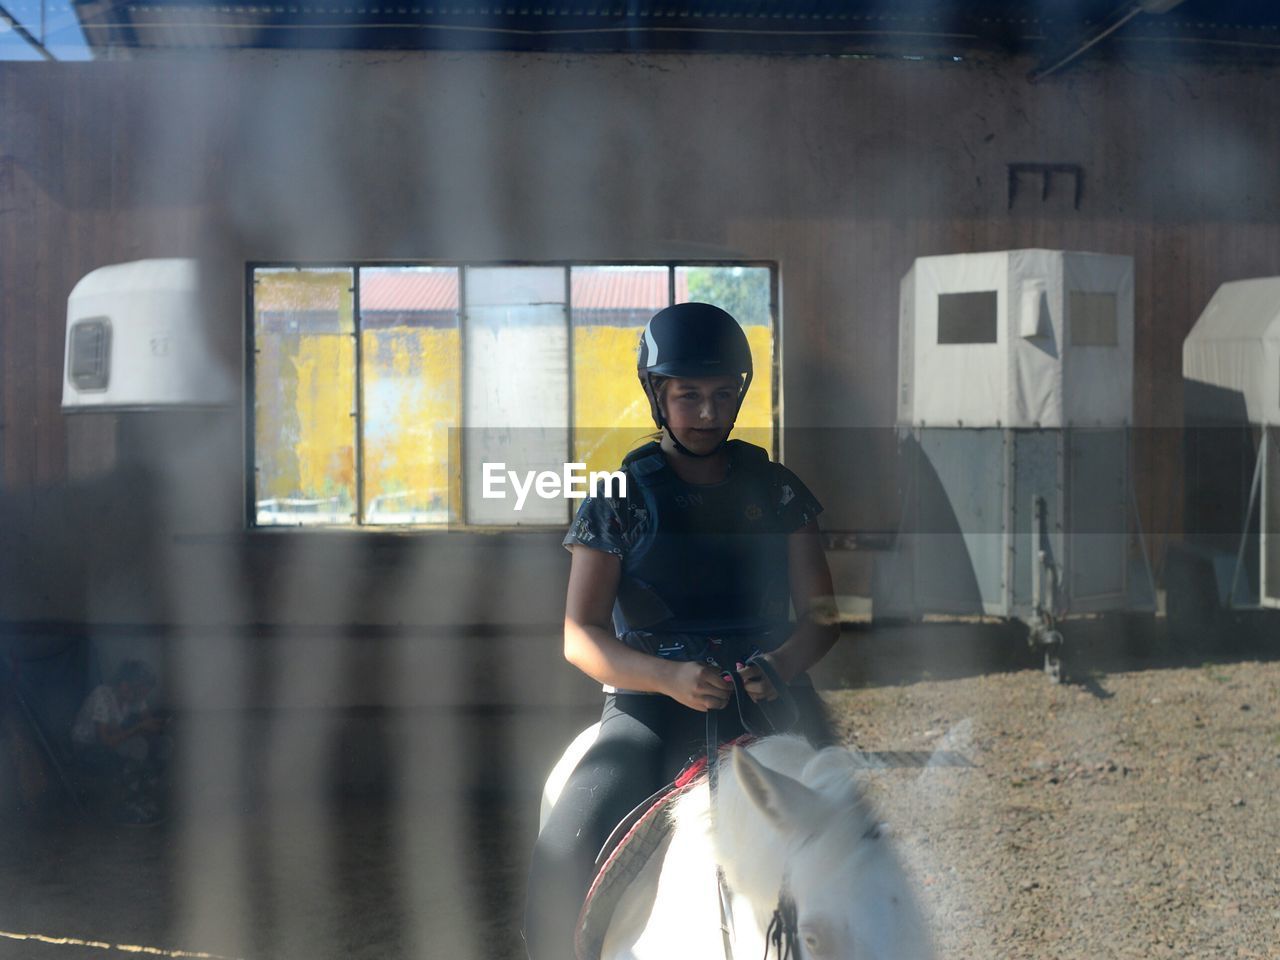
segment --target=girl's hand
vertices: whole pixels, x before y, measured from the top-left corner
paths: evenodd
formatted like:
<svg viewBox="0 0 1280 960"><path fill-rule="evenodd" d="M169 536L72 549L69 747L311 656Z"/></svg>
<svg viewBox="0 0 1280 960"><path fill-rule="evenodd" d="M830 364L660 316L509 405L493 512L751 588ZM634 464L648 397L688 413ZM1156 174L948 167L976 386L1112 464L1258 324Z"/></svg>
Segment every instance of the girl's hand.
<svg viewBox="0 0 1280 960"><path fill-rule="evenodd" d="M663 692L685 706L701 712L722 708L727 704L734 686L720 676L719 669L694 661L673 663L674 668Z"/></svg>
<svg viewBox="0 0 1280 960"><path fill-rule="evenodd" d="M743 682L744 689L754 702L765 702L777 699L778 693L761 668L754 664L745 664L739 661L736 665L736 669Z"/></svg>

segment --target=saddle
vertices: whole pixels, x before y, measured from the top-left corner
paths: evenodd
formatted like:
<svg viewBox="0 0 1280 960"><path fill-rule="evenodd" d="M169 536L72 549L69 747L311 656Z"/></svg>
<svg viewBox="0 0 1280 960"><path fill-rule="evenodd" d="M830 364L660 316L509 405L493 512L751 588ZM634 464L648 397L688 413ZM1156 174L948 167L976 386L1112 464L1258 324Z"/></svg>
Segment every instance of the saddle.
<svg viewBox="0 0 1280 960"><path fill-rule="evenodd" d="M749 743L765 732L749 721L742 711L746 698L738 674L721 667L734 683L734 698L743 727L749 732L718 747L717 710L707 711L707 751L690 761L674 781L634 808L618 825L605 843L597 859L597 872L588 891L575 928L574 946L577 960L600 960L605 933L623 893L669 836L673 826L669 812L675 801L695 787L709 780L713 801L717 787L719 750ZM777 691L786 716L785 723L775 723L761 705L757 705L771 733L794 725L800 715L787 687L767 660L752 657L748 662L758 664ZM717 874L721 895L721 925L726 931L726 888L718 866Z"/></svg>
<svg viewBox="0 0 1280 960"><path fill-rule="evenodd" d="M708 775L708 761L705 755L690 762L674 781L640 804L617 827L606 842L597 859L598 869L586 896L575 930L575 953L577 960L600 960L604 937L615 910L624 892L671 833L673 826L670 814L672 806L681 796L705 782ZM733 743L743 743L752 738L743 737Z"/></svg>

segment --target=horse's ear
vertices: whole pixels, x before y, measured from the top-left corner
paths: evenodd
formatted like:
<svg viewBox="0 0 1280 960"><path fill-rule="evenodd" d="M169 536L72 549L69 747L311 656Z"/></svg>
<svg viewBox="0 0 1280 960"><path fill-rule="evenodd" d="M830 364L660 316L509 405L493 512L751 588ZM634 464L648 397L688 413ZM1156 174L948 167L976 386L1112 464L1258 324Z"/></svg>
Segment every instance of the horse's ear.
<svg viewBox="0 0 1280 960"><path fill-rule="evenodd" d="M751 803L775 826L785 832L803 828L810 829L828 812L819 795L800 782L763 765L742 748L734 747L732 755L735 775Z"/></svg>

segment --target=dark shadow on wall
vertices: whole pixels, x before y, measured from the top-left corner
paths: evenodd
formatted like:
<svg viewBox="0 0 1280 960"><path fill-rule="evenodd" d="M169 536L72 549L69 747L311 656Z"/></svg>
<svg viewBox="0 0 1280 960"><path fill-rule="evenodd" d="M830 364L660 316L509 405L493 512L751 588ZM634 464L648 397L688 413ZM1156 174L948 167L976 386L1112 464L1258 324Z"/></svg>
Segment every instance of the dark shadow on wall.
<svg viewBox="0 0 1280 960"><path fill-rule="evenodd" d="M88 691L111 676L121 660L135 656L146 661L163 681L151 706L165 707L166 646L154 627L124 631L104 645L98 629L114 617L151 624L167 622L170 614L163 588L161 547L163 532L152 513L161 491L155 472L140 464L130 463L65 484L0 495L0 541L7 545L0 559L0 662L5 678L5 750L9 757L9 784L16 784L16 804L28 812L46 812L77 803L69 772L71 726Z"/></svg>

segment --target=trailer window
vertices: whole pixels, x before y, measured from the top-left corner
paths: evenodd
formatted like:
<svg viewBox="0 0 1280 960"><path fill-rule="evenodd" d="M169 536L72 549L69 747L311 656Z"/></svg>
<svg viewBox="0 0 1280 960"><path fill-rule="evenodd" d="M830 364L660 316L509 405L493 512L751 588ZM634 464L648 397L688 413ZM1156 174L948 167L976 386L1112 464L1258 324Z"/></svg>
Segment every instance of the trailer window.
<svg viewBox="0 0 1280 960"><path fill-rule="evenodd" d="M987 344L996 343L998 338L997 291L978 291L974 292L938 294L938 344Z"/></svg>
<svg viewBox="0 0 1280 960"><path fill-rule="evenodd" d="M1115 293L1071 291L1069 295L1069 309L1070 341L1072 346L1118 346L1117 303Z"/></svg>

